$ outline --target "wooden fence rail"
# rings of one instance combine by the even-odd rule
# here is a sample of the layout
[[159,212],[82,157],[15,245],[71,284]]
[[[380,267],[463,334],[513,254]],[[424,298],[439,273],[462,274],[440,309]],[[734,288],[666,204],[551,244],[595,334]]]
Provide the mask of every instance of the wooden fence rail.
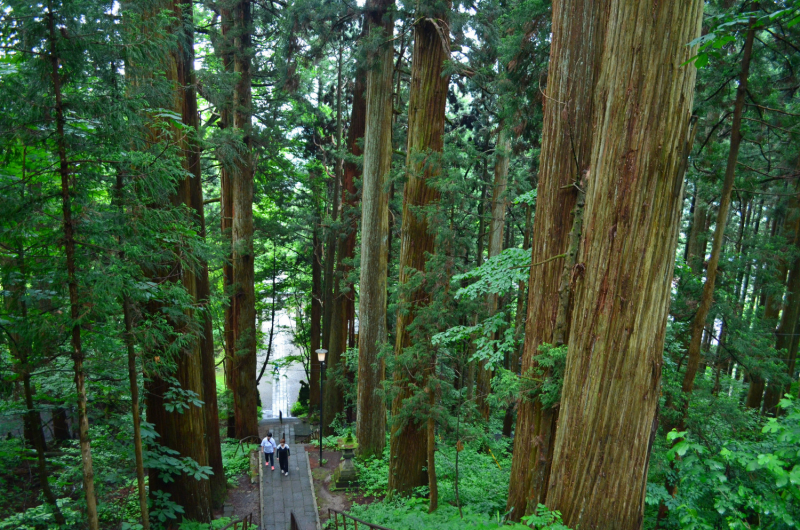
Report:
[[255,526],[253,522],[253,515],[251,512],[250,514],[240,519],[232,521],[227,525],[220,530],[248,530],[251,526]]

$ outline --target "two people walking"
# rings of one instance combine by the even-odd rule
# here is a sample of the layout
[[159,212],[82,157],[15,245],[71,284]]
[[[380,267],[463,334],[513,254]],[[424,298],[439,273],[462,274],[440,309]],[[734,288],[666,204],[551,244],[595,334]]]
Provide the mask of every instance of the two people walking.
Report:
[[285,439],[281,439],[280,444],[276,444],[271,432],[269,432],[267,436],[262,440],[261,445],[263,449],[265,460],[265,466],[271,466],[271,468],[274,472],[274,454],[277,453],[281,473],[286,476],[289,476],[288,460],[290,453],[289,446],[285,443]]

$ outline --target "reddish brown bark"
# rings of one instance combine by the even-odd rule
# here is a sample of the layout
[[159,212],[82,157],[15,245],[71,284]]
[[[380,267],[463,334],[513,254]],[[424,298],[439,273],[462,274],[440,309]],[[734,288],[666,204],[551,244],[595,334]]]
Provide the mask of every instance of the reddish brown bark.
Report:
[[[344,412],[345,407],[343,383],[347,375],[343,355],[348,346],[349,331],[355,315],[354,304],[354,285],[348,281],[348,277],[353,268],[350,263],[354,257],[358,216],[357,208],[358,200],[355,181],[359,174],[359,167],[352,159],[343,162],[343,178],[341,194],[341,231],[338,236],[332,305],[327,365],[341,375],[338,382],[333,378],[329,379],[330,384],[325,389],[325,407],[326,417],[333,420],[338,413]],[[364,139],[366,107],[364,75],[363,69],[357,69],[355,80],[350,125],[345,143],[350,156],[359,156],[363,153],[358,144]]]
[[[204,406],[191,405],[181,413],[177,410],[170,412],[165,407],[165,394],[172,385],[159,373],[151,372],[145,382],[147,393],[147,418],[159,435],[157,443],[178,452],[178,457],[189,457],[202,466],[211,466],[213,470],[219,469],[222,477],[218,430],[215,437],[208,427],[208,421],[218,422],[216,410],[216,384],[213,373],[214,365],[208,317],[196,311],[202,311],[208,297],[207,266],[202,262],[197,265],[174,264],[161,270],[149,271],[155,282],[181,282],[195,303],[192,307],[184,309],[184,316],[169,319],[176,333],[187,336],[188,341],[172,360],[176,369],[168,375],[176,379],[182,390],[194,392]],[[168,103],[174,111],[180,114],[185,128],[173,127],[169,135],[159,136],[158,140],[175,142],[183,156],[181,162],[186,176],[178,182],[170,201],[173,206],[188,206],[193,212],[188,222],[195,224],[199,234],[204,235],[199,145],[194,132],[198,128],[194,72],[193,32],[191,28],[192,4],[189,0],[167,0],[160,7],[172,10],[176,22],[171,29],[176,37],[176,45],[165,57],[154,58],[156,67],[163,67],[166,79],[175,87],[174,96]],[[200,480],[182,473],[167,482],[156,469],[151,469],[149,483],[151,498],[158,491],[170,494],[170,500],[184,507],[183,518],[203,522],[211,521],[212,480]],[[161,315],[161,303],[152,301],[146,307],[152,315]],[[164,362],[153,358],[153,368]],[[143,65],[134,65],[137,70],[144,71]],[[219,475],[214,479],[218,486],[221,479]],[[209,454],[215,455],[215,462],[210,461]],[[199,328],[195,329],[194,322],[199,322]]]
[[48,12],[49,46],[49,57],[51,65],[51,77],[55,100],[55,117],[58,167],[61,189],[63,232],[63,238],[65,251],[70,309],[70,342],[77,399],[80,445],[84,493],[87,504],[87,517],[89,530],[98,530],[99,524],[92,458],[89,435],[89,427],[87,409],[87,397],[85,385],[84,358],[80,324],[81,303],[78,292],[76,259],[75,252],[75,229],[72,214],[72,203],[70,185],[71,173],[67,153],[67,144],[65,134],[65,116],[62,95],[62,82],[59,66],[60,59],[58,55],[55,15],[51,7]]
[[[566,253],[576,195],[572,188],[582,171],[588,169],[593,136],[591,118],[594,106],[594,90],[598,77],[607,11],[602,9],[602,3],[590,0],[554,3],[552,43],[544,112],[543,138],[539,176],[537,205],[532,240],[532,267],[529,281],[527,318],[521,371],[524,378],[535,366],[539,345],[552,342],[559,305],[559,286],[564,263],[561,259],[550,259]],[[532,484],[532,463],[548,464],[547,450],[539,453],[539,438],[554,422],[541,420],[541,411],[536,410],[536,403],[526,398],[519,401],[507,508],[512,510],[510,517],[518,521],[530,502],[533,507],[545,499],[547,482]]]
[[702,297],[693,321],[691,329],[691,340],[689,345],[687,367],[682,384],[682,391],[686,394],[690,394],[693,389],[695,377],[700,363],[702,334],[713,300],[714,289],[718,267],[729,210],[741,137],[740,129],[747,88],[750,62],[755,31],[752,20],[744,44],[742,64],[734,110],[729,153],[713,239],[711,255],[708,264]]
[[562,513],[565,524],[573,528],[634,529],[642,527],[647,473],[660,393],[662,355],[682,201],[683,162],[688,139],[695,78],[694,66],[681,66],[693,53],[685,44],[699,35],[703,4],[700,0],[643,5],[633,0],[615,0],[601,3],[608,15],[602,27],[604,55],[596,66],[599,76],[595,90],[592,123],[595,132],[589,166],[584,229],[577,274],[558,427],[546,505]]
[[[365,457],[382,455],[385,445],[386,413],[384,402],[380,392],[385,376],[385,364],[378,354],[387,341],[386,314],[386,293],[389,225],[387,184],[391,168],[392,150],[392,98],[393,46],[389,42],[369,57],[366,72],[366,95],[361,232],[361,264],[358,349],[359,353],[356,432],[359,442],[358,455]],[[367,4],[368,32],[380,31],[387,40],[392,36],[394,0],[370,0]]]
[[[429,228],[427,212],[422,211],[425,207],[430,208],[438,202],[441,193],[428,182],[440,172],[439,153],[443,150],[446,98],[450,76],[442,75],[444,61],[449,58],[449,35],[447,22],[450,5],[437,4],[442,11],[436,11],[424,5],[418,8],[419,19],[415,26],[409,106],[407,156],[407,180],[404,189],[399,281],[401,288],[412,276],[427,273],[425,266],[428,254],[433,254],[435,239]],[[424,285],[414,291],[400,295],[402,309],[398,311],[396,329],[395,353],[399,365],[395,372],[394,381],[397,392],[392,405],[394,420],[391,430],[389,490],[390,494],[407,493],[414,487],[426,484],[427,444],[419,442],[427,439],[427,425],[425,419],[401,421],[401,410],[417,389],[426,388],[430,367],[428,360],[416,357],[409,359],[402,354],[412,344],[408,328],[414,321],[418,311],[429,303],[428,288]]]
[[233,96],[233,126],[241,136],[239,150],[231,176],[232,220],[231,237],[233,274],[231,308],[235,374],[234,400],[236,437],[240,439],[250,436],[258,436],[257,398],[258,394],[256,385],[257,357],[254,278],[253,221],[253,186],[252,127],[251,123],[252,101],[250,68],[251,58],[252,5],[251,0],[244,0],[235,4],[233,10],[234,58],[234,70],[238,75]]

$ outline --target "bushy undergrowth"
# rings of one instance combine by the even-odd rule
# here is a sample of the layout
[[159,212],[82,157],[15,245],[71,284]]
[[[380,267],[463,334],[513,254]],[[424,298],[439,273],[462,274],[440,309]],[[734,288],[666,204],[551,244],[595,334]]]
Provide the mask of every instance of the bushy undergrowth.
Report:
[[[202,523],[191,521],[184,522],[178,525],[178,530],[220,530],[230,524],[232,520],[230,517],[221,517],[221,518],[214,520],[210,523]],[[244,525],[237,525],[237,529],[248,530],[256,530],[258,526],[254,524],[246,524]]]
[[468,506],[463,507],[460,514],[457,507],[448,504],[440,505],[436,512],[428,514],[428,500],[423,498],[409,498],[392,501],[385,501],[364,505],[354,505],[350,512],[354,516],[371,523],[388,527],[394,530],[421,530],[425,529],[448,530],[490,530],[502,528],[506,530],[570,530],[561,523],[560,515],[556,512],[551,512],[542,506],[536,515],[524,519],[524,523],[506,524],[500,513],[490,514],[475,511]]
[[[481,442],[467,443],[458,455],[458,487],[461,506],[469,506],[476,513],[492,514],[504,511],[508,492],[511,459],[501,447],[490,448],[486,450]],[[355,461],[359,477],[360,491],[366,496],[380,497],[386,494],[388,486],[389,466],[389,449],[388,442],[382,457]],[[436,450],[436,465],[440,503],[456,505],[456,444],[439,444]],[[427,488],[420,488],[419,495],[427,496]]]
[[239,447],[238,442],[231,440],[227,440],[221,443],[223,466],[229,487],[235,487],[238,485],[236,477],[241,474],[249,471],[249,463],[248,446]]

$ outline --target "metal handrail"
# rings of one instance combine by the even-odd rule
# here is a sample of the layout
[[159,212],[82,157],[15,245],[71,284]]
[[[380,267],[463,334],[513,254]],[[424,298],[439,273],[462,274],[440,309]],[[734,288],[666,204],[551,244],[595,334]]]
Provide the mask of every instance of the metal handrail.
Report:
[[338,516],[341,515],[343,520],[343,530],[347,530],[347,519],[351,519],[353,522],[353,530],[358,530],[358,522],[373,530],[392,530],[388,528],[377,524],[370,523],[335,509],[329,508],[329,520],[331,517],[331,513],[333,513],[334,524],[336,530],[339,530],[339,525]]

